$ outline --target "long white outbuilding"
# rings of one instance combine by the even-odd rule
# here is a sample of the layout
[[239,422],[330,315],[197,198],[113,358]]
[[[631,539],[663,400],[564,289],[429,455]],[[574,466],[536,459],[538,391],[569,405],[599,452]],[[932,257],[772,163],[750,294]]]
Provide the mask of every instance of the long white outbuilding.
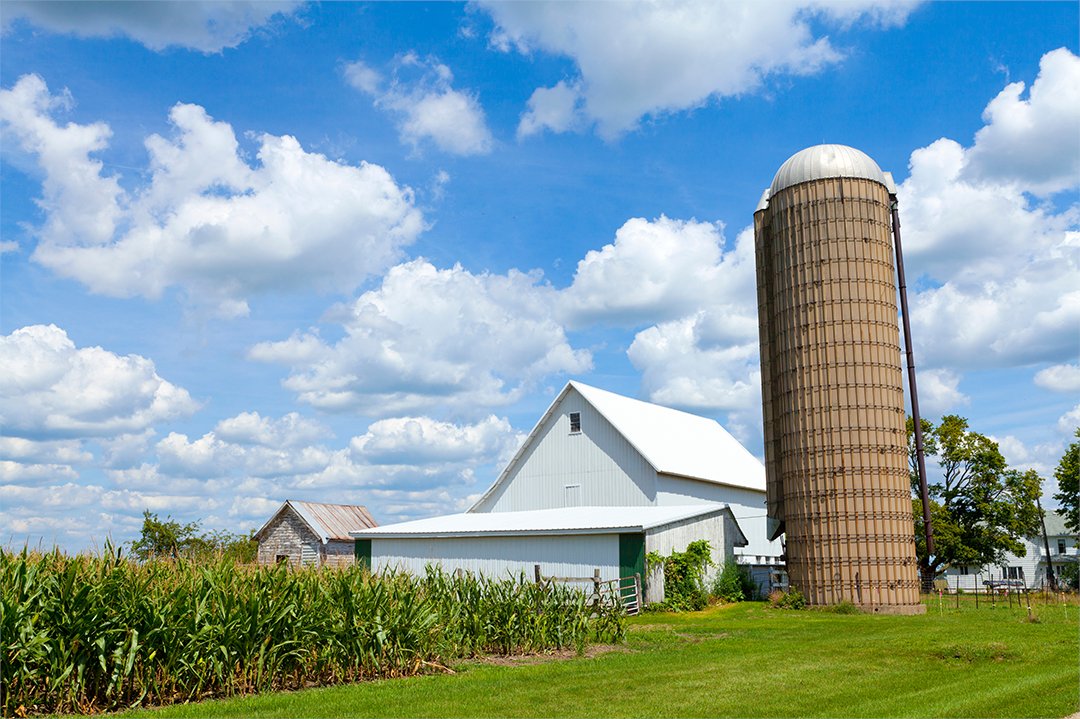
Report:
[[704,538],[712,547],[715,567],[732,558],[753,569],[764,589],[770,572],[780,567],[782,546],[766,537],[764,466],[714,420],[625,397],[573,381],[564,387],[495,482],[469,512],[397,524],[356,532],[358,557],[377,570],[393,567],[422,572],[426,563],[494,575],[531,573],[539,563],[545,576],[590,576],[599,567],[605,580],[644,571],[644,553],[654,550],[664,554],[683,549],[692,541]]
[[360,561],[368,561],[374,571],[396,570],[422,574],[428,565],[438,565],[449,571],[459,569],[491,577],[532,577],[537,565],[544,576],[591,578],[598,569],[602,580],[645,575],[644,555],[655,550],[664,555],[683,549],[692,541],[707,537],[714,545],[716,555],[731,557],[734,548],[747,543],[727,505],[700,504],[683,506],[577,507],[490,513],[461,513],[383,526],[356,533]]

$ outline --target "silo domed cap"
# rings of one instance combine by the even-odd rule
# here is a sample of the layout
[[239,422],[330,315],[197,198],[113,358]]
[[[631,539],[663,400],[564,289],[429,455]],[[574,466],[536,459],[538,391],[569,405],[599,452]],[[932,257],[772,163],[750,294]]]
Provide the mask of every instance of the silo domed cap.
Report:
[[848,146],[835,144],[822,144],[799,151],[782,164],[777,172],[769,189],[769,194],[773,195],[786,188],[801,183],[819,179],[840,177],[863,178],[879,182],[886,186],[890,193],[895,194],[896,190],[891,174],[883,172],[874,160],[859,150]]

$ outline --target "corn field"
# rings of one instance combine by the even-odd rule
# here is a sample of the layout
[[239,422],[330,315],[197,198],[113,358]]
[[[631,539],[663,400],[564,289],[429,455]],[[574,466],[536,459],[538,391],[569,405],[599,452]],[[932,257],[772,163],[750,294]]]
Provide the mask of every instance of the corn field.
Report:
[[582,646],[593,641],[614,642],[625,633],[621,608],[592,606],[585,595],[566,587],[538,586],[521,578],[493,581],[468,575],[459,578],[432,568],[422,577],[400,574],[371,575],[364,568],[299,570],[285,566],[253,567],[222,561],[204,563],[157,561],[135,564],[109,548],[103,556],[0,552],[0,705],[4,716],[50,713],[84,713],[205,698],[408,675],[441,670],[452,660],[493,653],[512,654]]

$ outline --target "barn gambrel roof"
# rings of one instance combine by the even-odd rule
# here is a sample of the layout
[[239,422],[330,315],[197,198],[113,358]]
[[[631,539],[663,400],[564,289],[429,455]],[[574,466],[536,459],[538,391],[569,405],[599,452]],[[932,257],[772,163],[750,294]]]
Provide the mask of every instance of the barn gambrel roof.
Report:
[[765,470],[763,464],[747,450],[715,420],[605,391],[576,381],[570,381],[561,391],[535,426],[496,481],[473,507],[477,507],[511,477],[515,467],[539,438],[540,431],[571,391],[575,391],[597,410],[658,473],[765,492]]

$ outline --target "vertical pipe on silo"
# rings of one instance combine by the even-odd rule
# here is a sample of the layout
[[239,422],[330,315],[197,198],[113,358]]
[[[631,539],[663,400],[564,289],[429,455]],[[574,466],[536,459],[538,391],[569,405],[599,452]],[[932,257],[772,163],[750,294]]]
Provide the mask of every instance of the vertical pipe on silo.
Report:
[[[899,295],[900,299],[907,364],[907,368],[916,452],[927,559],[934,555],[933,533],[926,475],[924,446],[919,406],[907,294],[905,272],[903,259],[897,196],[891,193],[890,200],[893,239],[895,247]],[[925,586],[933,580],[928,574],[922,577],[924,591],[930,591],[932,586]]]

